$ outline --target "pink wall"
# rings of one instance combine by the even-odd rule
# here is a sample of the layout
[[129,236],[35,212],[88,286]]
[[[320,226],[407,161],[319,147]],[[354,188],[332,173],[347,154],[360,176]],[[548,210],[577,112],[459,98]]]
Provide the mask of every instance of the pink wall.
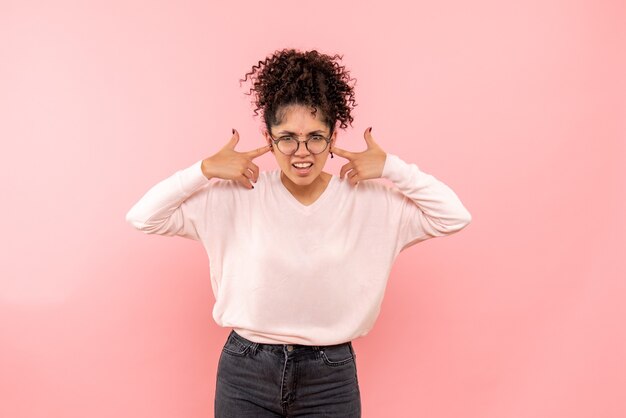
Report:
[[[200,244],[186,239],[144,235],[125,224],[124,215],[149,187],[172,173],[216,152],[229,139],[232,126],[240,131],[239,150],[262,146],[261,124],[238,81],[257,61],[278,48],[293,47],[340,54],[358,82],[354,129],[339,132],[339,148],[364,150],[363,130],[371,125],[378,144],[450,184],[473,215],[472,224],[455,236],[427,241],[402,253],[394,267],[379,320],[368,336],[355,341],[365,417],[503,418],[616,418],[626,416],[626,268],[624,260],[626,195],[626,7],[624,2],[591,0],[399,2],[318,1],[305,7],[288,1],[211,4],[207,2],[90,1],[37,2],[20,0],[0,4],[0,137],[2,141],[2,259],[0,275],[0,416],[9,418],[212,417],[216,363],[228,331],[213,323],[208,259]],[[255,161],[265,170],[277,167],[270,152]],[[345,159],[328,161],[327,170],[337,174]]]

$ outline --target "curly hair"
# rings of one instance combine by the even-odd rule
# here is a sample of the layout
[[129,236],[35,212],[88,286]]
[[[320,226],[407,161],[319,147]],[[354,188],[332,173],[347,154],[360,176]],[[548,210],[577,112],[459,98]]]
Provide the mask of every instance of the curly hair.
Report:
[[349,72],[334,60],[344,58],[338,55],[331,56],[320,53],[316,50],[301,52],[291,48],[276,50],[273,55],[253,66],[251,71],[245,74],[245,78],[238,81],[242,82],[247,81],[249,74],[253,85],[247,95],[255,93],[254,112],[256,117],[260,109],[263,114],[263,119],[268,130],[273,126],[281,123],[286,107],[294,104],[311,106],[313,115],[320,109],[323,122],[332,130],[335,126],[337,120],[341,121],[340,128],[344,129],[352,125],[351,110],[357,105],[354,99],[354,87],[348,84],[357,80],[349,77]]

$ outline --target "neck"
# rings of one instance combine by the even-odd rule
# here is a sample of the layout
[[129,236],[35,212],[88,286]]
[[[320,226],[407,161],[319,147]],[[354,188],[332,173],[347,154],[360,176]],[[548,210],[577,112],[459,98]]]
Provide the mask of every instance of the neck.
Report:
[[285,186],[294,196],[303,197],[313,197],[321,191],[323,191],[331,178],[330,174],[325,172],[321,172],[319,176],[309,185],[299,185],[294,183],[281,171],[280,177],[282,182]]

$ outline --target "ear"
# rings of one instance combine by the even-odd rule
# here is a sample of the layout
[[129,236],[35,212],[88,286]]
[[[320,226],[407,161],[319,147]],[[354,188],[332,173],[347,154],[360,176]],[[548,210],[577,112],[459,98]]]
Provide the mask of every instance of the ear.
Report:
[[272,146],[270,149],[271,152],[274,152],[273,145],[271,138],[266,130],[262,132],[263,133],[265,137],[267,144]]

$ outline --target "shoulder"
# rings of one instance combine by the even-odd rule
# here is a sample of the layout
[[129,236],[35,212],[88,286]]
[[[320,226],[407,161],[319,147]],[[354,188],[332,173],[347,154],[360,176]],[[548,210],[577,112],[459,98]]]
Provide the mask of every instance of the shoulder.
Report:
[[390,193],[394,191],[394,187],[389,185],[385,183],[383,179],[370,179],[361,181],[355,186],[351,185],[348,180],[344,177],[343,181],[337,175],[335,180],[339,185],[338,187],[344,190],[349,192],[363,195],[374,194],[378,195]]
[[364,204],[372,208],[379,207],[395,207],[404,205],[407,198],[394,184],[382,178],[364,180],[359,182],[356,186],[352,186],[346,179],[342,180],[337,176],[338,187],[342,196],[350,196],[357,202]]

